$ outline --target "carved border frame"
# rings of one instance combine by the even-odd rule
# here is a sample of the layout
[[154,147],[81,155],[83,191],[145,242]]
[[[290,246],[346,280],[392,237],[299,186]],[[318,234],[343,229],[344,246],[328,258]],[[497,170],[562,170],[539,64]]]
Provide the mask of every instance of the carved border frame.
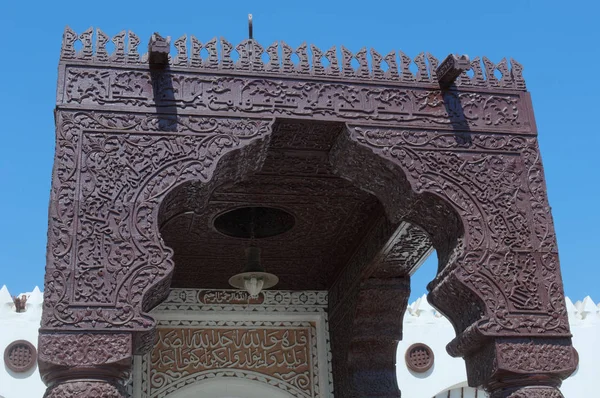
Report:
[[[169,297],[151,313],[157,319],[157,328],[168,326],[223,328],[240,327],[249,328],[272,327],[280,328],[309,327],[314,332],[313,372],[318,380],[316,384],[317,390],[315,398],[333,398],[333,384],[331,364],[331,353],[327,311],[327,291],[311,291],[295,292],[268,290],[261,293],[264,302],[256,304],[207,304],[201,298],[202,294],[209,292],[240,293],[235,291],[208,289],[172,289]],[[203,379],[209,374],[213,377],[241,377],[256,380],[262,378],[270,380],[269,384],[300,398],[309,397],[292,388],[278,379],[271,379],[263,374],[230,369],[212,370],[188,376],[171,385],[163,387],[157,392],[151,395],[147,395],[149,381],[148,377],[150,352],[134,358],[133,373],[132,398],[162,398],[166,395]]]

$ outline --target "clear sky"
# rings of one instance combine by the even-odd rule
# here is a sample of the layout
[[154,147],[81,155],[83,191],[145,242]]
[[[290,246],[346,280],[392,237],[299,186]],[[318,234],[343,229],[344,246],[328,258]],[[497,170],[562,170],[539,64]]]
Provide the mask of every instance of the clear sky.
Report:
[[[365,46],[375,48],[382,54],[398,48],[412,57],[425,50],[442,59],[450,53],[486,56],[495,62],[511,56],[523,64],[528,89],[532,94],[548,188],[557,234],[566,293],[575,301],[589,295],[600,301],[600,262],[598,258],[600,217],[598,210],[600,203],[600,129],[598,125],[600,85],[598,74],[600,55],[599,3],[595,1],[530,1],[524,0],[502,1],[351,1],[264,1],[204,0],[171,2],[95,1],[26,1],[0,0],[0,52],[1,60],[0,111],[3,121],[0,131],[0,286],[6,284],[13,294],[29,291],[36,285],[43,286],[50,181],[54,149],[54,124],[53,115],[58,60],[63,28],[68,24],[79,34],[90,26],[99,27],[111,36],[124,29],[134,31],[143,41],[142,50],[153,31],[176,38],[186,33],[205,41],[215,36],[224,36],[234,44],[247,37],[247,13],[253,13],[255,38],[265,45],[280,39],[295,47],[305,41],[323,49],[342,44],[354,52]],[[417,272],[413,280],[413,299],[422,294],[435,269],[431,262]]]

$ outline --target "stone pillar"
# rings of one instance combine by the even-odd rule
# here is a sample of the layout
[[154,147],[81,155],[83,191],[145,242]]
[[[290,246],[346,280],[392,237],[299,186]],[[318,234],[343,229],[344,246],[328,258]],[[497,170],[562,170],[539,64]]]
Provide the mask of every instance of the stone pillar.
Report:
[[363,281],[360,286],[352,328],[353,333],[348,352],[348,364],[353,392],[356,397],[378,397],[395,398],[400,397],[396,373],[396,354],[398,341],[402,340],[402,325],[404,313],[406,309],[410,292],[409,277],[401,278],[382,279],[374,278]]
[[410,293],[410,273],[429,253],[431,242],[425,232],[409,223],[393,224],[383,215],[373,226],[366,239],[359,247],[329,291],[329,321],[331,339],[333,372],[336,396],[345,398],[384,397],[400,397],[396,374],[396,358],[397,344],[402,338],[402,324]]
[[124,386],[130,377],[132,362],[132,335],[127,333],[117,333],[113,334],[99,333],[74,334],[70,333],[42,333],[39,338],[39,368],[42,379],[48,387],[45,398],[126,398]]
[[572,345],[564,298],[555,233],[546,188],[536,132],[532,130],[527,137],[509,137],[498,134],[482,134],[470,131],[440,133],[436,131],[406,131],[402,128],[374,126],[347,126],[347,132],[338,139],[334,154],[345,154],[333,158],[340,173],[368,183],[367,187],[379,197],[393,221],[406,220],[420,226],[430,235],[440,261],[436,278],[430,283],[428,301],[449,318],[458,335],[448,346],[449,354],[465,358],[470,386],[486,388],[494,398],[541,397],[560,397],[559,386],[576,368],[577,360]]

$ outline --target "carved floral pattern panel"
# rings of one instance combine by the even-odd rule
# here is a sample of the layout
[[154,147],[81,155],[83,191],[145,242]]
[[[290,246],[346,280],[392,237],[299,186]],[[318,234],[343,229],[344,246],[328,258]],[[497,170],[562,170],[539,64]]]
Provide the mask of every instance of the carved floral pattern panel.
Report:
[[[451,204],[465,225],[465,235],[449,256],[449,260],[432,284],[433,294],[437,294],[436,288],[447,288],[451,280],[448,276],[456,277],[485,303],[486,314],[483,318],[460,315],[444,304],[457,303],[458,295],[456,285],[451,297],[435,303],[453,318],[455,313],[460,330],[464,330],[476,320],[478,330],[490,335],[505,334],[570,336],[564,307],[553,223],[547,199],[537,139],[528,137],[454,132],[420,131],[409,129],[351,126],[349,130],[349,139],[365,146],[380,156],[400,165],[416,194],[433,193]],[[354,157],[352,161],[358,164],[366,164],[369,159]]]
[[[46,284],[44,305],[52,311],[44,311],[44,325],[45,329],[64,328],[108,329],[119,326],[131,330],[149,329],[153,322],[143,311],[160,301],[168,292],[169,278],[173,268],[172,252],[162,243],[155,225],[161,200],[172,187],[189,180],[208,181],[213,176],[219,159],[227,150],[242,149],[254,140],[261,140],[270,132],[271,120],[225,119],[193,117],[164,118],[160,115],[130,115],[87,112],[60,112],[58,118],[57,150],[53,175],[50,214],[47,278],[52,281]],[[244,164],[251,168],[251,163],[241,163],[235,170],[221,169],[222,174],[231,178],[244,173]],[[92,311],[89,306],[99,306]],[[260,158],[261,150],[255,153]]]

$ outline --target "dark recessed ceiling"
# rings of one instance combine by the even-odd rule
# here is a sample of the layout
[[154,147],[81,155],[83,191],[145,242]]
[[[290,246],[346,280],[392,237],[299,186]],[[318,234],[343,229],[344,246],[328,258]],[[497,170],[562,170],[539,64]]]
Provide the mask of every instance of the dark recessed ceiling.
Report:
[[245,206],[232,209],[225,212],[216,217],[213,222],[214,228],[219,232],[230,237],[261,240],[260,239],[273,237],[284,233],[293,228],[295,224],[295,218],[292,214],[285,210],[273,207],[257,206]]
[[[262,206],[282,209],[295,216],[295,223],[292,229],[279,235],[258,240],[257,244],[262,250],[262,262],[267,272],[276,274],[280,279],[277,289],[303,290],[308,289],[327,289],[369,230],[373,222],[383,215],[383,208],[376,198],[333,174],[328,161],[328,152],[341,130],[341,125],[324,124],[288,123],[277,123],[262,171],[239,183],[217,187],[200,215],[186,209],[168,219],[161,227],[161,233],[167,245],[174,249],[175,270],[172,287],[197,288],[229,288],[228,279],[242,270],[245,263],[245,250],[250,240],[226,236],[216,231],[213,225],[215,217],[227,211],[244,206]],[[191,185],[178,191],[176,195],[190,195],[198,191],[198,186]]]

